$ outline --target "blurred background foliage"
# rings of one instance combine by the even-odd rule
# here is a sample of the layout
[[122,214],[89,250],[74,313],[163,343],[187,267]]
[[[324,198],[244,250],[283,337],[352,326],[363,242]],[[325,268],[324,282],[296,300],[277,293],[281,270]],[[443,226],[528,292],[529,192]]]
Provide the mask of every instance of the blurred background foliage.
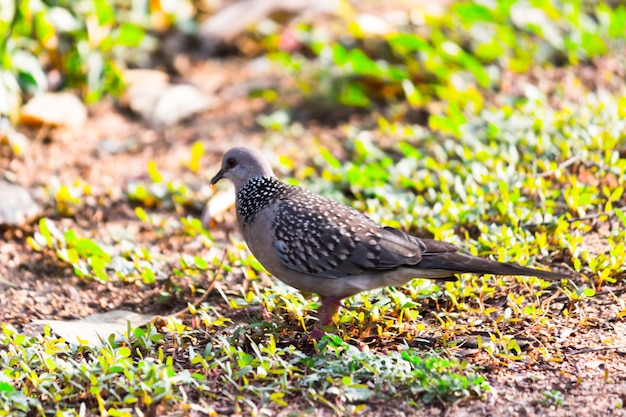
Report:
[[148,1],[60,0],[55,1],[26,0],[22,1],[2,0],[0,4],[0,92],[0,113],[15,120],[23,97],[45,91],[64,90],[77,90],[88,104],[97,101],[107,94],[118,95],[122,90],[121,69],[128,67],[142,67],[151,65],[149,54],[159,47],[159,41],[153,34],[164,31],[175,24],[182,25],[193,17],[193,7],[187,2],[175,0],[166,2]]
[[[347,2],[341,2],[335,24],[316,25],[309,23],[287,25],[273,14],[249,27],[243,35],[253,41],[255,48],[241,48],[242,42],[234,42],[230,53],[265,55],[284,66],[293,76],[303,97],[346,106],[369,108],[380,102],[387,104],[406,103],[416,108],[434,100],[443,102],[445,117],[431,116],[430,126],[456,135],[464,119],[463,111],[479,112],[482,108],[484,91],[499,88],[502,71],[526,72],[533,66],[564,66],[589,61],[613,48],[622,48],[626,37],[626,4],[592,0],[495,0],[455,2],[442,16],[432,16],[418,10],[400,16],[395,24],[381,27],[380,22],[358,16]],[[199,30],[202,21],[225,4],[217,2],[112,0],[0,0],[0,113],[15,123],[18,119],[20,105],[28,96],[45,91],[71,90],[78,92],[86,103],[96,102],[106,94],[117,95],[123,90],[122,73],[124,68],[153,67],[155,57],[168,33],[178,32],[205,42]],[[262,95],[270,102],[279,99],[280,95],[268,90]]]

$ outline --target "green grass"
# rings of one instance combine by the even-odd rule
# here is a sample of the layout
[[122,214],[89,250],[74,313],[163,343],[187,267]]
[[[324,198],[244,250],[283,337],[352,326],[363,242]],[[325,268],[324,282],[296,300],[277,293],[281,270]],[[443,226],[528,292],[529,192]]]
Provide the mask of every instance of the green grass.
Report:
[[[450,355],[467,340],[474,340],[478,349],[497,363],[524,362],[538,358],[556,360],[549,335],[565,313],[572,320],[585,321],[585,300],[592,300],[601,286],[615,282],[624,270],[624,224],[622,187],[626,178],[626,163],[617,150],[624,137],[619,99],[589,93],[581,102],[556,111],[534,100],[510,109],[486,109],[462,128],[468,133],[454,140],[418,127],[381,120],[372,135],[395,135],[401,127],[403,137],[391,148],[382,148],[358,132],[344,143],[350,158],[340,163],[325,149],[319,149],[324,158],[296,182],[334,197],[342,189],[339,197],[383,223],[453,242],[472,254],[539,267],[543,264],[571,268],[575,279],[552,284],[536,278],[507,278],[465,275],[456,283],[435,284],[417,279],[399,289],[381,289],[349,298],[335,320],[336,334],[316,345],[306,342],[306,331],[312,327],[316,301],[278,283],[268,286],[260,281],[264,270],[240,243],[229,248],[225,259],[210,259],[197,253],[180,253],[178,266],[128,241],[109,244],[83,237],[71,229],[60,231],[50,219],[43,219],[31,245],[45,256],[67,264],[82,279],[137,281],[152,286],[155,276],[175,281],[178,276],[207,276],[216,283],[224,303],[218,309],[208,304],[196,305],[183,320],[171,317],[161,328],[129,329],[127,336],[98,347],[79,346],[49,334],[33,337],[20,335],[4,324],[1,339],[0,412],[8,415],[19,410],[34,410],[43,415],[55,410],[87,409],[111,415],[131,415],[134,409],[150,410],[158,404],[186,408],[199,397],[211,404],[231,403],[241,412],[256,413],[288,407],[295,398],[299,407],[328,407],[340,414],[359,411],[378,400],[398,400],[411,407],[430,402],[444,403],[468,396],[483,397],[490,387],[479,367]],[[213,248],[217,243],[193,221],[184,219],[172,226],[149,220],[145,210],[137,210],[138,217],[164,237],[175,233]],[[599,254],[583,243],[592,226],[581,218],[590,214],[621,225],[604,234],[610,250]],[[240,273],[253,285],[238,295],[220,285],[226,274]],[[260,306],[269,316],[263,319],[237,320],[235,312]],[[576,308],[559,311],[545,302],[558,293]],[[558,392],[546,392],[541,404],[564,405]],[[437,348],[423,350],[410,347],[426,335]],[[499,132],[488,140],[483,133],[496,123]],[[504,308],[491,307],[490,300],[506,297]],[[519,343],[530,336],[539,342],[532,347]],[[559,168],[559,163],[578,156],[575,163]],[[374,341],[372,349],[363,349],[365,341]],[[581,172],[592,176],[582,184]],[[489,336],[473,336],[478,330]]]
[[[474,372],[467,363],[421,352],[406,346],[401,351],[388,354],[362,351],[334,336],[324,339],[313,351],[304,352],[292,346],[279,347],[272,335],[262,343],[253,341],[250,328],[240,327],[229,337],[220,332],[195,331],[175,323],[170,323],[171,336],[164,336],[151,325],[146,329],[129,329],[129,336],[115,341],[111,339],[100,347],[78,346],[53,336],[47,331],[43,336],[25,337],[3,325],[0,344],[9,348],[0,354],[3,371],[0,382],[0,414],[5,415],[35,412],[44,416],[52,411],[67,413],[71,410],[98,410],[99,414],[118,415],[131,415],[137,410],[149,411],[160,405],[184,404],[197,395],[205,396],[209,400],[232,402],[237,410],[256,413],[271,405],[286,406],[291,397],[302,395],[313,406],[322,402],[340,413],[357,411],[374,396],[386,400],[397,398],[414,403],[419,399],[425,402],[450,401],[470,395],[480,395],[490,389],[485,379]],[[182,354],[175,357],[164,350],[173,343]],[[242,345],[237,341],[242,338],[247,342]]]

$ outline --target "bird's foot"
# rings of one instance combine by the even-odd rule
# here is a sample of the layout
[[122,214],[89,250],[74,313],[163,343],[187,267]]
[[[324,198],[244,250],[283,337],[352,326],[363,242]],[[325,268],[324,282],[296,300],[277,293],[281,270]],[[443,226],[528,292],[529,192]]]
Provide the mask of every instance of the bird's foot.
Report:
[[311,332],[310,334],[311,338],[315,340],[319,340],[323,337],[324,333],[324,331],[319,327],[315,327]]
[[317,326],[312,330],[310,335],[312,339],[318,340],[322,338],[324,334],[323,327],[328,325],[332,323],[332,319],[334,315],[337,311],[341,303],[342,298],[334,297],[321,297],[321,305],[318,311],[319,317],[319,321]]

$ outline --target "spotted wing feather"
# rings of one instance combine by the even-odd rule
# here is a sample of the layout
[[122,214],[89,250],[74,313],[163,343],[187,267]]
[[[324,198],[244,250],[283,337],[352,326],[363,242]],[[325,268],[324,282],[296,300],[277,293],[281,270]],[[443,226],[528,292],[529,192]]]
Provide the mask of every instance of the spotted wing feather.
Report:
[[393,228],[381,227],[367,217],[353,209],[300,188],[294,188],[292,193],[279,203],[274,222],[274,244],[283,263],[290,268],[297,271],[330,278],[337,278],[374,271],[387,270],[417,264],[421,259],[422,248],[419,243],[419,239]]

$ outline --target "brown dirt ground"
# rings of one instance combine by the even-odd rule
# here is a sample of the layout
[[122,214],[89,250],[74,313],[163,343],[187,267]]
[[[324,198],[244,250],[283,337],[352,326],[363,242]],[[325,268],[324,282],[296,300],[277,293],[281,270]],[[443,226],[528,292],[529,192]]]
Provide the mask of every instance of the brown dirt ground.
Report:
[[[212,193],[206,180],[217,168],[220,156],[226,148],[240,144],[270,147],[297,157],[303,144],[313,140],[337,149],[344,135],[335,122],[328,124],[304,118],[301,142],[283,143],[269,137],[256,125],[255,118],[267,106],[263,101],[248,98],[246,89],[235,88],[281,78],[270,70],[259,73],[250,61],[234,58],[190,64],[184,78],[223,97],[219,105],[176,127],[159,130],[151,129],[109,100],[91,107],[88,123],[78,130],[31,130],[25,133],[36,139],[22,157],[13,158],[5,153],[0,155],[0,169],[12,171],[21,185],[42,189],[45,214],[59,223],[59,227],[71,227],[90,236],[107,236],[111,228],[124,228],[134,235],[137,244],[160,250],[173,268],[178,254],[203,248],[186,248],[184,236],[158,238],[136,219],[133,206],[123,196],[129,180],[146,179],[148,160],[154,160],[167,178],[175,178],[195,189],[200,203]],[[532,323],[520,324],[520,331],[529,338],[530,361],[502,364],[469,344],[452,352],[484,368],[482,372],[494,389],[485,400],[465,399],[450,405],[433,405],[418,409],[397,408],[384,402],[373,402],[365,412],[369,415],[396,416],[410,415],[439,416],[517,416],[626,415],[616,404],[626,404],[626,325],[617,305],[625,301],[623,285],[605,286],[584,309],[586,320],[563,319],[549,334],[532,334]],[[87,282],[76,277],[69,268],[53,261],[51,257],[33,251],[26,243],[26,237],[32,235],[36,227],[31,225],[16,229],[0,230],[0,320],[23,330],[34,319],[74,319],[93,313],[125,308],[144,313],[169,314],[184,308],[186,301],[194,298],[185,279],[177,279],[183,291],[163,305],[156,302],[166,283],[146,287],[140,284]],[[44,191],[55,176],[64,185],[80,179],[91,185],[92,194],[72,217],[62,219],[55,213],[54,202]],[[189,159],[191,144],[202,140],[207,150],[202,160],[203,173],[198,175],[186,169],[183,162]],[[557,407],[542,405],[543,391],[560,390],[568,405]],[[102,140],[123,142],[135,138],[133,149],[111,154],[102,148]],[[218,239],[226,239],[226,233],[234,233],[232,212],[213,234]],[[164,216],[200,215],[200,207],[178,212],[162,207],[153,211]],[[220,297],[212,294],[208,299],[236,321],[246,321],[241,313],[229,312]],[[280,416],[311,406],[302,400],[296,399],[287,410],[275,409]],[[241,285],[246,285],[242,276],[233,273],[226,283],[236,293]],[[556,298],[549,309],[555,314],[566,308],[575,308]],[[226,403],[215,407],[225,415],[233,411]],[[331,415],[331,409],[322,407],[312,414]],[[426,312],[429,306],[425,305],[423,316],[436,327],[436,323]],[[538,353],[543,347],[550,352],[548,361]],[[356,120],[367,122],[367,116],[357,115]],[[619,349],[605,349],[604,346],[623,346]],[[550,335],[555,341],[546,343]]]

